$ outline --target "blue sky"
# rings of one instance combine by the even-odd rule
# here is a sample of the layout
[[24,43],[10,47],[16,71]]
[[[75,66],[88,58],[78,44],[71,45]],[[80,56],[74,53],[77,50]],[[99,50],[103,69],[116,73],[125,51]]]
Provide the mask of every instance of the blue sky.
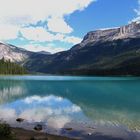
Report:
[[0,10],[0,31],[1,29],[0,37],[0,41],[8,43],[33,51],[39,51],[43,50],[48,51],[54,53],[60,51],[66,50],[70,48],[75,44],[79,43],[87,32],[103,28],[106,28],[122,26],[127,24],[133,20],[139,20],[140,14],[140,0],[56,0],[36,0],[36,2],[33,0],[12,0],[10,2],[7,0],[0,0],[2,4],[2,8]]
[[68,21],[68,22],[75,30],[75,34],[82,37],[87,32],[92,30],[96,30],[96,29],[112,27],[121,26],[126,24],[130,21],[135,17],[136,17],[136,13],[135,13],[134,9],[138,8],[138,1],[136,0],[98,0],[98,1],[94,3],[94,2],[90,4],[88,8],[81,12],[76,12],[71,15]]

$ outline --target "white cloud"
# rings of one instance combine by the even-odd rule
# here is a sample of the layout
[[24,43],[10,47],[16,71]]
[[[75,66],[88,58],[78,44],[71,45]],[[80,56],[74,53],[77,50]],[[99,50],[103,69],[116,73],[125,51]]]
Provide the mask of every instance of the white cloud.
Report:
[[56,40],[63,41],[64,39],[64,35],[59,33],[57,33],[54,38]]
[[13,39],[17,38],[19,29],[18,26],[8,25],[1,24],[0,27],[0,39],[4,41],[4,40]]
[[[1,5],[0,12],[0,40],[3,41],[9,40],[18,38],[19,31],[21,32],[24,38],[31,41],[46,42],[58,41],[65,42],[73,44],[75,44],[79,43],[81,39],[80,38],[68,35],[66,34],[70,34],[74,29],[66,22],[65,17],[75,12],[76,11],[80,11],[85,9],[92,2],[97,1],[95,0],[43,0],[9,0],[0,0]],[[40,20],[42,23],[46,23],[46,25],[34,27],[30,26],[32,25],[36,25]],[[53,50],[51,51],[56,52],[59,50],[64,50],[60,47]],[[34,46],[36,47],[31,46],[32,49],[39,48],[41,48],[41,46]],[[49,50],[53,48],[50,47],[46,47],[48,48],[42,47]]]
[[[36,52],[41,51],[47,51],[53,53],[54,53],[66,50],[66,48],[62,47],[55,47],[55,44],[51,42],[56,41],[58,41],[71,44],[73,45],[81,42],[82,39],[78,37],[67,35],[66,35],[59,33],[55,34],[48,32],[45,28],[41,27],[28,27],[23,28],[19,30],[22,35],[25,39],[30,40],[30,43],[29,44],[20,46],[22,48],[32,51]],[[40,42],[49,42],[51,43],[48,43],[48,46],[44,45],[46,46],[40,45]]]
[[37,1],[31,0],[0,0],[1,5],[0,12],[0,23],[8,24],[13,25],[21,25],[19,26],[27,25],[32,23],[33,24],[37,23],[39,21],[48,21],[48,26],[51,31],[65,33],[70,33],[73,29],[65,22],[64,17],[65,16],[70,14],[77,10],[82,10],[88,6],[91,2],[96,1],[94,0],[57,0],[59,1],[53,0],[35,0]]
[[45,30],[45,28],[41,27],[35,27],[37,28],[33,27],[29,27],[27,28],[23,28],[19,31],[22,33],[23,37],[29,40],[39,41],[42,42],[49,41],[53,41],[54,37],[53,34],[50,33]]
[[49,32],[44,28],[42,27],[27,27],[20,29],[20,31],[24,38],[25,38],[29,40],[43,42],[49,42],[57,40],[62,41],[64,37],[64,35],[59,33],[56,34],[56,35]]
[[27,28],[22,28],[20,31],[24,38],[28,39],[29,40],[43,42],[50,41],[48,42],[54,41],[58,41],[65,42],[69,43],[74,44],[80,43],[82,39],[78,37],[65,35],[60,33],[54,34],[51,33],[46,30],[45,28],[41,27],[31,27]]
[[72,36],[68,36],[66,37],[65,37],[64,41],[69,43],[76,44],[80,43],[82,40],[81,38]]
[[55,17],[51,18],[48,20],[48,29],[53,32],[66,33],[71,33],[73,30],[65,21],[63,18]]
[[88,6],[92,1],[96,1],[94,0],[57,0],[59,1],[53,0],[35,0],[37,1],[31,0],[9,0],[0,0],[1,5],[0,12],[0,16],[4,21],[8,21],[11,23],[15,24],[20,23],[18,24],[30,23],[28,22],[33,23],[42,20],[46,20],[47,18],[51,16],[54,17],[62,17],[70,14],[77,10],[82,10]]
[[50,45],[51,46],[47,45],[49,46],[45,46],[38,44],[27,44],[29,45],[24,45],[20,46],[20,47],[30,51],[37,52],[42,51],[51,52],[49,53],[54,53],[66,50],[65,48],[52,46]]
[[136,12],[137,17],[136,17],[129,22],[133,22],[140,21],[140,0],[138,0],[138,8],[136,9],[134,9],[135,14]]

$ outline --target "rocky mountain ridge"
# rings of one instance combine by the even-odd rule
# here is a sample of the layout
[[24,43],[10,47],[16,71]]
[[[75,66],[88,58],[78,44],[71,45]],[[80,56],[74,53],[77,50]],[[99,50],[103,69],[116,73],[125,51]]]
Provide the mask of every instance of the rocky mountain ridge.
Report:
[[116,28],[101,30],[92,31],[88,33],[84,37],[81,43],[75,45],[70,49],[67,51],[60,52],[55,54],[37,53],[26,53],[26,51],[24,51],[23,55],[18,54],[17,56],[21,56],[21,60],[25,59],[22,63],[29,71],[34,72],[54,74],[66,74],[83,75],[81,74],[88,75],[140,75],[140,23],[134,22],[128,25]]
[[[91,31],[87,33],[84,37],[82,41],[79,45],[79,48],[81,48],[87,45],[88,43],[92,43],[92,45],[94,45],[99,42],[102,43],[100,42],[114,41],[120,39],[126,39],[140,37],[140,23],[136,22],[131,22],[133,23],[123,26],[114,28],[106,29],[100,29],[95,31]],[[72,48],[75,49],[77,48]]]

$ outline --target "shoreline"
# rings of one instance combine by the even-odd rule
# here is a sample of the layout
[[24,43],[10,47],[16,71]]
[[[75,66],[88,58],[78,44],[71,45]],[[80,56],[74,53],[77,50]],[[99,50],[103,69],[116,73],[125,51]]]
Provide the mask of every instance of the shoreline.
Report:
[[38,132],[34,130],[28,130],[21,128],[17,128],[11,127],[11,130],[14,134],[17,140],[77,140],[75,139],[66,137],[58,135],[49,134],[44,132]]
[[[49,126],[45,127],[41,123],[34,123],[31,125],[27,123],[28,124],[24,124],[25,123],[23,122],[19,123],[16,124],[18,125],[10,125],[10,127],[12,131],[15,135],[17,139],[15,140],[93,140],[91,139],[98,140],[140,140],[140,132],[138,131],[131,131],[126,129],[121,126],[108,126],[106,125],[102,126],[98,124],[96,125],[86,125],[75,123],[65,125],[63,128],[58,129],[54,128],[50,128]],[[42,129],[40,130],[36,130],[34,129],[37,124],[38,124],[42,125]],[[24,127],[23,124],[25,125]]]
[[[40,132],[33,130],[28,130],[21,128],[17,128],[11,127],[11,130],[15,137],[14,136],[15,140],[93,140],[91,139],[98,140],[133,140],[131,139],[139,140],[139,137],[136,138],[135,136],[134,139],[130,137],[131,138],[124,138],[117,136],[119,137],[108,135],[103,135],[102,133],[98,133],[91,136],[90,134],[85,137],[77,138],[72,138],[65,136],[58,135],[46,133],[41,131]],[[11,139],[2,139],[5,140],[13,140]],[[0,138],[1,140],[1,135]]]

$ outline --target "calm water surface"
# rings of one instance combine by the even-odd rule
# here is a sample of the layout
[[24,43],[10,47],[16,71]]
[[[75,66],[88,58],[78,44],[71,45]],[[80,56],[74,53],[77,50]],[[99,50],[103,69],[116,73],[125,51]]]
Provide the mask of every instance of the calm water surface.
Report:
[[15,121],[16,118],[20,117],[25,119],[31,122],[43,122],[52,127],[63,128],[67,124],[73,122],[86,123],[90,123],[106,125],[106,124],[121,125],[132,130],[140,130],[140,78],[134,77],[126,77],[128,78],[120,77],[82,77],[60,76],[0,76],[0,119],[8,121]]

